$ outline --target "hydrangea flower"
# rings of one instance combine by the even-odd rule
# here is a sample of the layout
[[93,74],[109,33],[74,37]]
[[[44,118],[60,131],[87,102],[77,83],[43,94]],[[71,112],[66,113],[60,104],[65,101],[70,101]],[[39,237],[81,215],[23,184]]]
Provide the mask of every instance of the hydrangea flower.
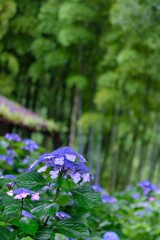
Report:
[[19,188],[17,189],[8,191],[7,194],[11,196],[15,195],[14,198],[14,199],[18,199],[20,200],[26,198],[27,196],[31,196],[31,200],[33,201],[35,200],[39,200],[40,196],[39,198],[39,193],[29,190],[25,188]]
[[92,187],[93,189],[101,194],[101,196],[103,203],[108,203],[113,204],[117,201],[116,198],[113,197],[108,195],[106,191],[99,185],[93,185]]
[[[3,175],[5,176],[1,176],[0,178],[7,178],[13,180],[14,180],[17,178],[13,175]],[[7,183],[6,185],[9,189],[13,188],[16,184],[16,182],[15,181],[13,182]]]
[[18,134],[14,133],[9,133],[5,134],[4,138],[7,140],[12,141],[20,142],[21,140],[20,136]]
[[39,171],[37,172],[42,172],[46,171],[46,169],[50,167],[52,170],[50,171],[50,175],[52,179],[57,178],[60,172],[64,178],[71,177],[74,182],[77,183],[81,181],[82,179],[82,182],[88,182],[93,178],[88,167],[85,164],[86,161],[84,157],[76,152],[76,151],[69,147],[61,147],[63,148],[59,148],[53,152],[44,154],[30,166],[30,170],[31,169],[40,163],[46,165],[37,170]]
[[36,218],[34,215],[24,210],[22,210],[22,214],[21,212],[22,216],[29,218]]
[[132,198],[136,200],[140,198],[140,195],[136,193],[133,193],[132,196]]
[[138,187],[139,186],[143,189],[144,193],[144,195],[147,195],[151,192],[156,190],[156,188],[150,181],[146,180],[143,181],[138,183]]
[[62,219],[67,219],[72,217],[70,215],[66,213],[61,211],[62,212],[57,212],[56,215],[57,218],[61,220]]
[[7,148],[7,153],[5,156],[4,154],[0,155],[0,159],[7,162],[10,166],[13,166],[14,161],[14,157],[18,156],[17,155],[15,151],[9,148],[8,150]]
[[92,187],[96,192],[100,192],[100,193],[104,191],[104,190],[100,185],[96,184],[94,185],[92,185]]
[[8,175],[4,175],[0,177],[1,178],[7,178],[11,179],[15,179],[17,178],[13,175],[12,175],[6,174]]
[[6,155],[2,155],[1,153],[0,158],[0,160],[6,161],[10,166],[13,166],[14,160],[11,156]]
[[116,201],[116,198],[113,197],[106,194],[103,194],[101,195],[103,203],[108,203],[112,204],[116,203],[117,199]]
[[110,231],[109,231],[105,233],[103,237],[103,240],[120,240],[120,239],[117,234],[117,233]]
[[27,151],[32,152],[38,149],[39,149],[39,147],[37,143],[30,139],[26,139],[23,141],[26,145],[21,148]]
[[7,150],[7,154],[12,157],[13,157],[13,158],[17,156],[17,153],[12,149],[8,148]]

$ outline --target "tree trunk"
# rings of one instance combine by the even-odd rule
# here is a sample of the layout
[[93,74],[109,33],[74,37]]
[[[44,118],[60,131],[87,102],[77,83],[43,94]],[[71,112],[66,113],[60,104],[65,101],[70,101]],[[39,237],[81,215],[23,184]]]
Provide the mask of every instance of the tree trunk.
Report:
[[102,152],[101,154],[102,140],[102,125],[101,127],[100,125],[99,130],[97,141],[96,157],[96,171],[95,182],[96,184],[100,184],[100,176],[101,164],[101,160]]
[[77,116],[78,106],[79,93],[77,88],[75,88],[74,93],[73,103],[72,107],[71,118],[70,126],[69,141],[69,145],[70,147],[74,147],[74,143],[76,131],[77,120]]

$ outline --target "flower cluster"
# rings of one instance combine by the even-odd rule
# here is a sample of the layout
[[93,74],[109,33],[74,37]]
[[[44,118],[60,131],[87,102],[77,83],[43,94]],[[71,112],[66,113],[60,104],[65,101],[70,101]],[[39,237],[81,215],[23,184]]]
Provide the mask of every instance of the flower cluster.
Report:
[[8,191],[7,194],[11,196],[15,195],[14,198],[14,199],[18,199],[21,200],[27,197],[27,196],[31,196],[31,200],[34,201],[34,200],[38,200],[40,199],[39,194],[40,193],[29,190],[25,188],[19,188],[17,189]]
[[115,197],[109,196],[105,190],[99,185],[93,185],[92,187],[93,189],[101,194],[101,196],[103,203],[108,203],[113,204],[117,202],[115,201],[117,201]]
[[61,147],[63,148],[59,148],[51,153],[48,153],[44,154],[30,166],[30,170],[31,169],[36,165],[37,165],[41,163],[46,165],[38,169],[38,172],[42,172],[46,171],[47,168],[51,168],[50,175],[51,179],[57,178],[60,173],[63,178],[71,177],[75,184],[81,181],[84,182],[89,182],[93,177],[90,173],[89,169],[85,164],[86,161],[84,157],[76,152],[76,151],[69,147]]
[[138,187],[139,186],[143,189],[144,193],[144,195],[147,195],[151,192],[156,190],[156,188],[150,181],[146,180],[143,181],[138,183]]
[[20,142],[21,140],[20,136],[18,134],[12,133],[9,133],[5,134],[4,138],[7,140],[11,141]]
[[25,144],[26,145],[21,148],[27,151],[32,152],[38,149],[39,149],[39,147],[37,143],[30,139],[26,139],[23,141]]
[[117,233],[109,231],[105,233],[103,237],[103,240],[120,240],[117,234]]

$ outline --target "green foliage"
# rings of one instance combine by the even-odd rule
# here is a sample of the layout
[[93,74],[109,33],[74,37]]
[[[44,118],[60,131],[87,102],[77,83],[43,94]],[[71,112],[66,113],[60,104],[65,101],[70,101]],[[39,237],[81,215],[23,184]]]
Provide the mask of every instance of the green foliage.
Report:
[[[108,173],[103,172],[99,177],[105,183],[107,179],[111,188],[124,186],[128,182],[143,175],[150,178],[149,169],[153,169],[153,178],[158,179],[158,161],[159,149],[158,144],[160,140],[158,130],[160,100],[159,96],[160,88],[159,61],[160,43],[159,39],[160,31],[160,14],[158,1],[154,0],[141,1],[137,0],[100,1],[78,0],[74,1],[66,0],[23,1],[17,0],[2,0],[0,8],[1,15],[0,20],[1,31],[0,36],[0,64],[1,68],[0,79],[0,93],[12,98],[52,120],[46,125],[50,132],[57,129],[61,131],[61,140],[63,145],[70,141],[71,126],[75,126],[74,136],[77,147],[87,149],[90,163],[94,167],[98,169],[97,158],[101,160],[99,169],[103,169],[107,162]],[[12,114],[1,106],[0,113],[15,123],[21,122],[20,116]],[[30,119],[23,117],[23,121],[39,131],[39,121],[34,122]],[[74,86],[78,91],[77,95],[78,109],[74,107],[75,101]],[[94,149],[95,158],[91,158],[90,148]],[[142,157],[145,147],[146,156],[143,156],[146,162],[142,164]],[[131,170],[129,175],[123,167],[124,165]],[[147,167],[150,162],[156,167]],[[54,119],[60,123],[57,127]],[[101,149],[99,154],[97,149]],[[143,165],[143,169],[138,167]],[[138,174],[136,169],[140,169]]]
[[22,231],[31,235],[35,235],[36,232],[38,228],[38,226],[37,222],[33,219],[27,218],[28,217],[24,217],[20,219],[19,223],[19,227]]
[[99,193],[96,192],[91,189],[92,188],[86,187],[81,187],[77,188],[72,191],[73,197],[73,198],[78,206],[84,208],[88,209],[92,208],[99,207],[102,205],[102,201],[100,196]]
[[9,240],[7,239],[13,240],[14,238],[14,237],[13,233],[12,233],[6,228],[2,226],[0,226],[0,232],[1,240]]
[[32,190],[36,191],[47,185],[47,183],[45,179],[44,179],[42,175],[37,172],[27,172],[29,173],[24,173],[17,177],[16,182],[17,182],[17,186],[20,188],[25,187],[23,188],[28,188]]
[[54,234],[52,230],[47,228],[42,228],[37,231],[35,239],[38,240],[53,240],[55,235]]
[[58,212],[59,206],[55,203],[51,204],[46,204],[40,205],[34,208],[33,208],[31,212],[38,218],[45,216],[45,217],[52,216],[57,212]]
[[64,220],[61,220],[56,222],[56,221],[53,222],[55,227],[56,227],[56,232],[61,233],[62,235],[62,233],[66,236],[70,238],[83,239],[87,239],[85,238],[89,237],[89,233],[85,225],[79,222],[68,219]]
[[67,78],[67,81],[66,79],[68,87],[72,87],[75,86],[79,89],[82,90],[86,87],[87,83],[87,80],[84,76],[80,75],[72,75],[74,76],[69,76],[69,78]]

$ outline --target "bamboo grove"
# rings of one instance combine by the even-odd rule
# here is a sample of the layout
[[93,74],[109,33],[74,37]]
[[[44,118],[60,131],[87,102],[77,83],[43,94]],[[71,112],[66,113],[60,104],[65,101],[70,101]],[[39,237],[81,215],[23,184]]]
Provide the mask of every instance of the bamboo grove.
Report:
[[160,128],[159,124],[160,118],[160,43],[159,39],[160,33],[160,3],[156,0],[91,0],[35,0],[31,1],[25,0],[0,0],[0,64],[1,68],[0,77],[0,93],[20,103],[43,116],[59,123],[61,127],[61,145],[67,145],[77,148],[80,153],[85,154],[88,158],[90,167],[95,171],[95,183],[100,182],[111,189],[121,188],[135,181],[139,181],[145,178],[156,182],[160,181],[159,173],[160,167]]

